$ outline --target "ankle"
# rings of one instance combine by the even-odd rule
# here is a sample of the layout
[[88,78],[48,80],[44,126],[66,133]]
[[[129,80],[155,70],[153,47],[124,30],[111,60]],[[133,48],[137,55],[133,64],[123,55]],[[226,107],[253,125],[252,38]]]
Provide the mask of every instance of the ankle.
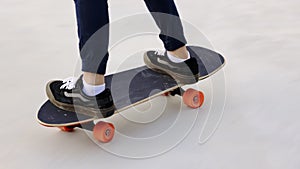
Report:
[[189,53],[186,47],[187,46],[182,46],[184,47],[181,47],[173,51],[167,51],[169,54],[180,59],[188,59],[189,57]]
[[82,89],[83,93],[89,96],[95,96],[103,92],[104,91],[106,86],[105,87],[105,83],[100,85],[91,85],[84,81],[86,80],[82,79],[83,84],[83,88]]
[[87,84],[92,85],[103,85],[105,82],[104,75],[94,73],[88,72],[83,72],[83,79]]

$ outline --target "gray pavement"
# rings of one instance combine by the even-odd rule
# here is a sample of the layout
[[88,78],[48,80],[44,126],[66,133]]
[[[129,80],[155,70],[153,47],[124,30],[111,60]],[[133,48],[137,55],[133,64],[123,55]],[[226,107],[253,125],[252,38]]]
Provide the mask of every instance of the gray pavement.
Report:
[[[207,93],[211,92],[210,84],[225,76],[226,87],[214,84],[222,89],[226,89],[226,97],[224,111],[219,111],[206,130],[204,123],[212,104],[206,102],[193,124],[192,128],[186,127],[187,123],[198,114],[183,106],[179,114],[184,115],[178,125],[173,127],[177,131],[167,138],[163,137],[160,141],[149,143],[138,140],[136,145],[125,139],[124,135],[133,138],[145,138],[152,135],[168,126],[176,116],[172,112],[176,112],[181,101],[180,98],[169,98],[163,114],[160,119],[142,126],[128,123],[120,115],[108,120],[117,123],[118,133],[112,142],[106,145],[96,145],[82,129],[72,133],[65,133],[43,127],[36,122],[35,116],[39,107],[46,98],[45,91],[45,83],[50,79],[64,78],[73,75],[78,69],[78,54],[73,1],[2,0],[0,9],[0,49],[2,60],[0,64],[1,94],[0,153],[0,168],[6,169],[29,168],[132,168],[149,168],[230,169],[298,169],[300,165],[300,125],[299,121],[300,79],[300,42],[299,0],[268,0],[258,1],[250,0],[176,1],[182,18],[193,25],[203,33],[216,50],[226,57],[227,63],[223,71],[216,75],[213,80],[204,81],[197,86]],[[116,21],[127,16],[147,12],[143,2],[134,0],[118,1],[110,0],[111,20]],[[124,51],[130,54],[135,49],[147,48],[141,43],[133,43],[144,38],[149,38],[154,47],[161,45],[157,39],[146,37],[124,41]],[[123,65],[128,57],[120,58],[117,50],[110,57],[108,72],[129,68]],[[151,112],[160,111],[167,99],[157,97],[149,110],[149,105],[129,111],[148,110],[146,117],[151,118]],[[123,115],[132,121],[143,119],[143,116],[127,115]],[[128,65],[133,67],[142,64],[142,59],[138,59]],[[201,131],[206,131],[208,140],[201,138]],[[133,159],[132,157],[143,157],[148,155],[152,158]],[[177,138],[183,132],[184,140]],[[178,145],[173,138],[180,140]],[[215,133],[212,126],[217,126]]]

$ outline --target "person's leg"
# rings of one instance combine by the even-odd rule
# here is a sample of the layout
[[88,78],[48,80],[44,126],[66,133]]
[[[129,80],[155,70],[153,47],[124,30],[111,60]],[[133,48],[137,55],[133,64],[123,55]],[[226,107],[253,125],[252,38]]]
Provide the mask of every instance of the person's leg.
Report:
[[107,117],[113,114],[115,109],[113,100],[111,94],[110,89],[105,88],[104,77],[108,56],[108,50],[109,28],[108,23],[109,21],[107,0],[74,0],[76,7],[76,13],[78,28],[80,54],[82,61],[82,67],[83,75],[77,79],[69,78],[65,80],[57,80],[48,82],[46,88],[46,92],[49,99],[53,104],[60,108],[71,111],[75,111],[75,106],[77,112],[83,111],[84,113],[90,112],[92,116],[96,115],[100,117]]
[[92,85],[100,85],[104,84],[104,75],[106,70],[106,66],[108,58],[109,29],[109,17],[107,0],[75,0],[77,22],[78,28],[79,43],[80,55],[82,60],[82,64],[83,78],[86,83]]
[[144,61],[147,66],[155,71],[164,72],[170,75],[180,83],[185,84],[189,84],[194,83],[198,81],[199,74],[199,70],[197,61],[195,57],[192,57],[192,52],[186,46],[186,40],[184,36],[184,33],[182,24],[175,4],[173,0],[144,0],[148,9],[149,10],[161,32],[159,36],[163,43],[166,50],[165,52],[151,51],[147,51],[144,56]]
[[185,38],[184,35],[182,24],[175,4],[173,0],[144,0],[148,9],[153,17],[157,25],[160,29],[161,31],[159,36],[163,43],[165,48],[168,52],[170,54],[181,59],[187,59],[188,57],[188,53],[185,45],[187,43]]

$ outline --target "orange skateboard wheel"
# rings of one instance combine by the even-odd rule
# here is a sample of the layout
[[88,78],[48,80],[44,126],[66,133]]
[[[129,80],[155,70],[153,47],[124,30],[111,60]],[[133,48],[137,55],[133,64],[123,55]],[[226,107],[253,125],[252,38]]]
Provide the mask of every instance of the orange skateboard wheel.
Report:
[[68,132],[73,132],[74,131],[74,127],[68,126],[61,126],[63,127],[58,127],[61,131]]
[[99,141],[105,143],[109,142],[113,139],[114,135],[115,129],[113,124],[101,121],[99,122],[94,126],[93,131],[94,138]]
[[194,89],[189,88],[191,89],[187,89],[183,94],[183,102],[188,106],[192,108],[197,108],[201,107],[204,102],[204,94],[200,91],[198,91]]

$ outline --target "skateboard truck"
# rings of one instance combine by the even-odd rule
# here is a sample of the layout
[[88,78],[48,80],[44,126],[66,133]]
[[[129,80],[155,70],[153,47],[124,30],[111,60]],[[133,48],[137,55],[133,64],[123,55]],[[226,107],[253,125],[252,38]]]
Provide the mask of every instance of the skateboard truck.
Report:
[[179,87],[178,88],[174,89],[176,90],[170,91],[170,95],[173,96],[177,95],[182,96],[185,91],[183,88]]
[[178,96],[182,96],[185,91],[183,88],[179,87],[171,91],[164,93],[163,96],[169,96],[169,95],[173,96],[178,95]]

